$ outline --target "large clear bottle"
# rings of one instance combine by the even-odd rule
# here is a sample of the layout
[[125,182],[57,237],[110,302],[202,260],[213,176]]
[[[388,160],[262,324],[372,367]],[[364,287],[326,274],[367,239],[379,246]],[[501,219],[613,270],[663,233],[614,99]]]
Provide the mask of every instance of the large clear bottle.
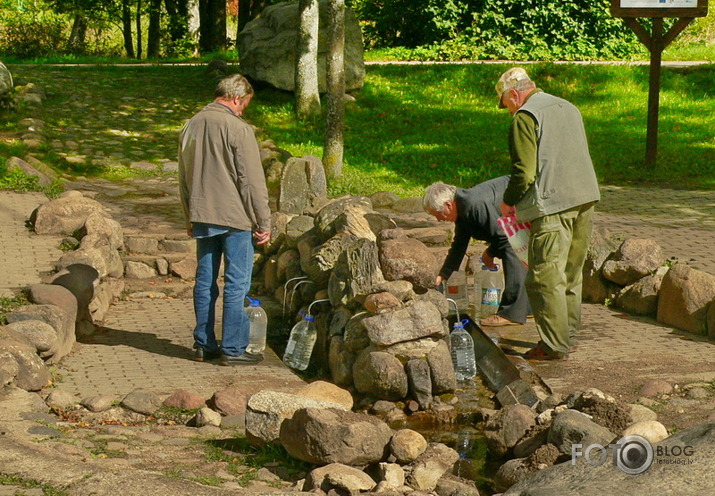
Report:
[[462,381],[471,379],[477,374],[473,339],[469,333],[463,326],[469,321],[465,320],[455,323],[450,338],[451,355],[457,380]]
[[307,369],[309,364],[313,348],[317,339],[317,330],[314,323],[314,317],[310,315],[306,314],[304,318],[293,327],[284,353],[283,360],[289,367],[301,371]]
[[249,342],[246,351],[255,354],[262,354],[266,348],[267,316],[265,311],[260,305],[260,300],[247,298],[249,301],[249,305],[246,309],[249,321]]
[[480,317],[485,318],[497,313],[501,301],[501,297],[504,286],[503,274],[500,269],[500,265],[496,264],[494,268],[490,268],[483,264],[480,271],[479,278],[479,283],[481,291],[481,304]]

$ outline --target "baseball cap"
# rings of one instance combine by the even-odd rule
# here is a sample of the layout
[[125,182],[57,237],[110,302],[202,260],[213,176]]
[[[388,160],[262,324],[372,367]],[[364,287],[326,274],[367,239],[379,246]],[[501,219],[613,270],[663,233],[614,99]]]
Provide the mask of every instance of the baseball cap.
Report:
[[518,86],[520,82],[530,80],[530,79],[525,69],[518,67],[513,67],[504,72],[499,79],[495,86],[495,88],[499,98],[499,102],[498,104],[499,108],[505,108],[501,99],[503,93]]

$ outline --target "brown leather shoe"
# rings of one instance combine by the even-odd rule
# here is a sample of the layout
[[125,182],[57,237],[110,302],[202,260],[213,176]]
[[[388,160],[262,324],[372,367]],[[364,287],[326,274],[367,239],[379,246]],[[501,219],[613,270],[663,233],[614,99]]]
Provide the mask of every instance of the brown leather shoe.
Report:
[[541,341],[538,345],[524,353],[523,357],[528,360],[539,360],[543,361],[552,360],[558,360],[568,358],[568,353],[564,353],[555,351],[550,349],[544,344]]

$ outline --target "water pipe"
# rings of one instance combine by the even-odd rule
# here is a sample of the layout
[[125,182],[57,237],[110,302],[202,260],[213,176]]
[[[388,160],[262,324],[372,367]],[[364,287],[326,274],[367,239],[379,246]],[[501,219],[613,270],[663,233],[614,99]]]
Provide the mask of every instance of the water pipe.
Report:
[[293,281],[299,280],[303,280],[309,278],[306,276],[298,276],[300,277],[295,277],[288,280],[284,285],[283,301],[282,310],[282,315],[285,319],[286,308],[285,307],[286,300],[286,296],[288,291],[287,288],[289,283]]
[[457,321],[461,321],[458,306],[456,302],[456,301],[450,298],[446,298],[447,301],[452,303],[454,305],[457,318]]
[[313,284],[313,281],[309,280],[306,277],[306,279],[298,281],[293,287],[289,303],[289,308],[291,308],[293,304],[295,293],[298,287],[302,284],[306,283]]
[[308,307],[308,311],[307,314],[311,316],[310,311],[311,307],[316,303],[323,302],[331,301],[327,298],[323,299],[314,300]]

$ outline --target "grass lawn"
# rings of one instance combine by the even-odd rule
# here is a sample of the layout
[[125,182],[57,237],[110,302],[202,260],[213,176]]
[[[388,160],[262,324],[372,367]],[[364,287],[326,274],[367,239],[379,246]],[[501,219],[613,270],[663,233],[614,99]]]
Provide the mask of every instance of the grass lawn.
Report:
[[[368,66],[364,88],[355,93],[356,101],[347,104],[344,179],[330,185],[332,194],[369,194],[382,190],[392,190],[403,196],[419,196],[427,185],[438,180],[466,186],[510,172],[506,137],[511,115],[497,108],[493,84],[508,64]],[[602,184],[709,189],[715,188],[715,65],[684,68],[663,68],[661,96],[658,165],[652,169],[644,166],[648,81],[648,66],[552,64],[530,64],[527,69],[541,88],[575,103],[583,113],[596,171]],[[89,159],[86,166],[65,167],[68,172],[92,176],[117,174],[118,167],[109,167],[113,162],[176,160],[176,137],[183,122],[212,99],[213,81],[200,66],[108,67],[9,66],[15,77],[44,86],[49,94],[44,108],[32,113],[48,122],[54,144],[39,152],[50,162],[60,163],[61,153],[85,154]],[[322,121],[302,124],[294,119],[292,94],[263,88],[246,112],[246,118],[266,131],[266,136],[294,155],[312,154],[322,157]],[[17,146],[10,141],[0,145],[1,155],[17,154]],[[0,131],[10,131],[13,125],[11,116],[5,116]],[[72,151],[62,146],[69,142],[78,147]]]

